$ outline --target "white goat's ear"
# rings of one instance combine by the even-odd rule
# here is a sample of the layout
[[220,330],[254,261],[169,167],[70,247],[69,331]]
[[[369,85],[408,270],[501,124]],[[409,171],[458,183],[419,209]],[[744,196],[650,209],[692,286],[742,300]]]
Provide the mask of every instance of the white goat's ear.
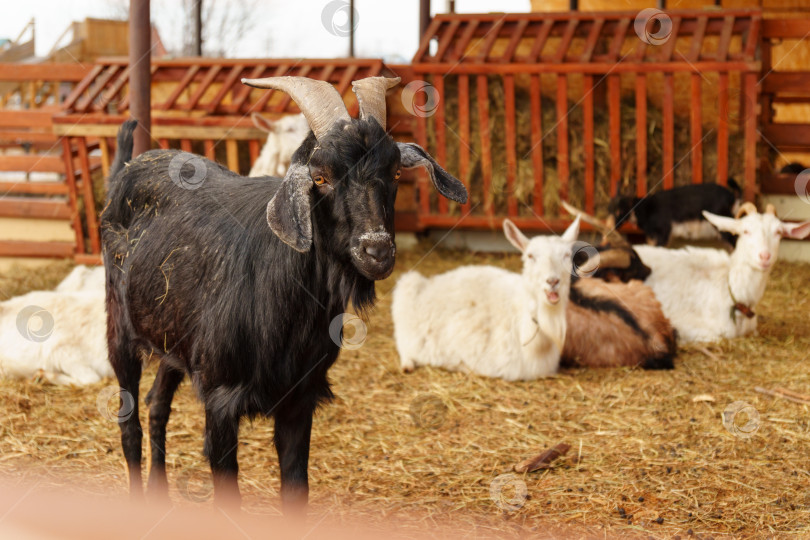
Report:
[[504,233],[508,241],[521,252],[525,251],[526,247],[530,240],[522,233],[512,221],[508,219],[504,219],[503,226]]
[[717,215],[704,210],[702,213],[706,220],[716,227],[718,230],[728,232],[737,235],[741,234],[742,227],[739,220],[732,218]]
[[566,230],[562,235],[562,239],[568,242],[573,242],[577,240],[579,234],[580,224],[580,220],[581,216],[577,214],[577,216],[573,222]]
[[795,239],[803,239],[810,235],[810,220],[802,223],[789,223],[781,222],[780,231],[783,237]]
[[265,132],[269,133],[275,131],[275,122],[269,120],[258,113],[255,112],[251,114],[251,118],[254,125],[259,129]]

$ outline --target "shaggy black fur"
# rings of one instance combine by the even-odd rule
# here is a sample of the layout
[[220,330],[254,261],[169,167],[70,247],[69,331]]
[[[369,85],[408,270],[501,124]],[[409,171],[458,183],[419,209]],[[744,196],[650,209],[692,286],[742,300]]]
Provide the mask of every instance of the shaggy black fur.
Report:
[[[101,219],[107,284],[108,340],[110,360],[122,388],[133,396],[137,407],[120,425],[133,495],[141,495],[141,429],[138,417],[138,384],[141,374],[140,348],[161,360],[158,376],[149,394],[152,455],[149,490],[166,495],[165,429],[174,392],[187,373],[204,405],[206,414],[205,447],[214,478],[215,502],[238,503],[237,470],[238,427],[241,416],[273,416],[281,471],[283,504],[296,509],[306,502],[308,490],[307,467],[313,411],[333,396],[326,375],[341,349],[330,336],[330,324],[351,305],[362,313],[375,301],[374,280],[386,277],[394,266],[393,227],[397,169],[414,165],[400,155],[400,148],[373,119],[339,124],[317,141],[312,133],[295,153],[286,179],[241,177],[202,157],[171,150],[146,152],[121,168],[131,153],[132,122],[122,126],[117,155],[111,176],[108,202]],[[370,232],[389,236],[372,257],[361,237]],[[462,184],[445,173],[433,181],[452,191]],[[323,186],[312,180],[323,176]],[[268,205],[277,193],[283,197]]]
[[[676,187],[670,190],[656,192],[643,198],[617,196],[612,199],[609,206],[609,212],[615,218],[617,227],[626,221],[635,221],[646,237],[657,245],[664,246],[668,244],[673,224],[692,221],[705,220],[701,212],[706,211],[719,215],[732,217],[735,204],[741,197],[741,190],[733,179],[728,179],[729,188],[714,184],[702,184]],[[736,238],[727,233],[722,233],[723,238],[733,246]]]

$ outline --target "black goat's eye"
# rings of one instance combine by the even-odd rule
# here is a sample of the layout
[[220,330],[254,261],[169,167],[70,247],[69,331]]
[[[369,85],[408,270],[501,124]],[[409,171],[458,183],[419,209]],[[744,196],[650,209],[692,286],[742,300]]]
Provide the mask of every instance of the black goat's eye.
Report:
[[326,179],[323,175],[318,175],[313,178],[315,184],[320,186],[326,183]]
[[401,171],[402,170],[398,169],[395,174],[394,179],[395,180],[396,180],[400,179],[401,175]]

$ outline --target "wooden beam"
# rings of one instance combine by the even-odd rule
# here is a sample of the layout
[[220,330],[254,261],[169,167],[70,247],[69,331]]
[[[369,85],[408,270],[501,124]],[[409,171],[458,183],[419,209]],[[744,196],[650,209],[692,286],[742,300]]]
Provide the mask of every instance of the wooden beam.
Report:
[[133,158],[151,148],[151,44],[150,0],[130,0],[129,20],[129,64],[130,68],[129,81],[129,105],[131,116],[139,122],[134,134]]
[[0,198],[0,217],[26,218],[45,219],[66,220],[71,217],[71,213],[67,203],[65,201],[53,200],[46,200],[27,197],[7,197]]
[[71,242],[60,242],[56,241],[36,242],[4,240],[0,240],[0,257],[19,257],[42,258],[69,258],[74,255],[75,245]]

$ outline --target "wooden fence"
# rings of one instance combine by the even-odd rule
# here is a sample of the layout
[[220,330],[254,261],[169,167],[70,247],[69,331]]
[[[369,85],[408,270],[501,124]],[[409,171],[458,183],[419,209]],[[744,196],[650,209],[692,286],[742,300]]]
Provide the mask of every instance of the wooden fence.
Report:
[[[0,185],[0,219],[53,220],[76,223],[76,215],[69,202],[74,192],[66,179],[77,163],[62,155],[63,147],[53,128],[53,117],[60,109],[60,100],[70,89],[87,75],[88,69],[78,64],[24,64],[6,63],[0,66],[0,171],[3,175]],[[71,257],[75,250],[74,242],[65,240],[51,241],[0,239],[0,257]],[[31,173],[50,173],[55,179],[44,181],[31,181]],[[68,156],[75,154],[76,148],[69,148]]]
[[[653,188],[672,188],[679,176],[695,183],[714,181],[725,185],[730,172],[729,145],[733,133],[739,133],[738,156],[744,156],[737,181],[743,184],[746,199],[752,200],[756,191],[756,105],[760,64],[756,57],[762,16],[758,10],[719,10],[715,11],[668,11],[665,23],[652,21],[638,27],[638,12],[602,13],[439,15],[434,18],[413,61],[414,76],[430,84],[438,96],[434,115],[418,115],[417,138],[470,187],[471,203],[458,209],[420,188],[420,220],[421,226],[491,228],[507,215],[522,227],[559,229],[568,222],[558,214],[558,200],[572,200],[592,213],[620,190],[642,197]],[[711,143],[712,176],[707,178],[704,156]],[[686,95],[685,115],[676,115],[678,104]],[[707,109],[718,111],[707,126]],[[499,186],[493,183],[500,173],[504,179]]]

